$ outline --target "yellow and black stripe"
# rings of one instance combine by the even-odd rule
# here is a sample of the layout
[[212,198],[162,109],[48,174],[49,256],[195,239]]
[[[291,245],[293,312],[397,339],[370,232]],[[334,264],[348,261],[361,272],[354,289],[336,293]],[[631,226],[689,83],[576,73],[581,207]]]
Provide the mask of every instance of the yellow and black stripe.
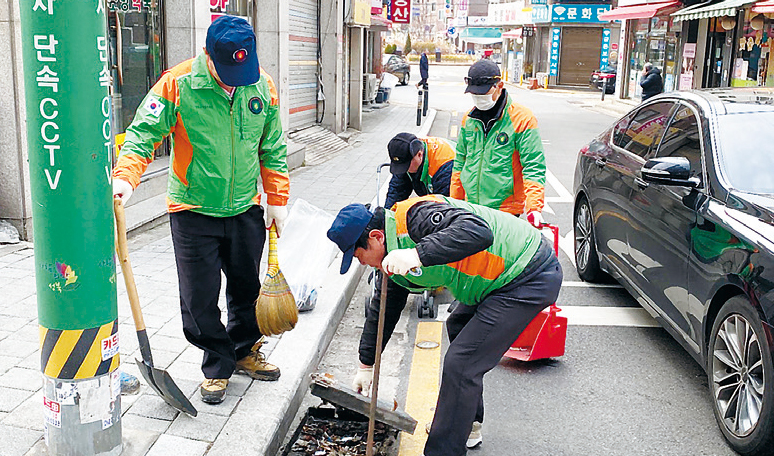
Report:
[[119,364],[119,356],[118,351],[112,358],[102,361],[101,342],[116,333],[118,329],[117,319],[99,327],[77,330],[64,330],[50,329],[40,326],[41,371],[48,377],[62,379],[84,379],[106,374],[116,369]]

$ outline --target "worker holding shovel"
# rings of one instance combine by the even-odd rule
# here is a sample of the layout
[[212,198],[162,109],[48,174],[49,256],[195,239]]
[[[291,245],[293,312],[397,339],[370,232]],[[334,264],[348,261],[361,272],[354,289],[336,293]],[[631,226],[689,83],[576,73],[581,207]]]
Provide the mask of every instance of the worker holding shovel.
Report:
[[[154,148],[170,133],[173,140],[168,183],[167,202],[178,274],[183,331],[188,341],[204,351],[202,369],[205,379],[200,388],[202,401],[213,404],[223,402],[229,378],[236,371],[260,380],[277,380],[281,374],[279,368],[266,362],[259,350],[262,337],[256,322],[254,303],[260,292],[259,269],[267,228],[274,224],[280,236],[287,213],[286,206],[289,195],[289,182],[277,91],[272,78],[259,67],[254,30],[246,20],[233,16],[221,16],[209,26],[203,53],[172,68],[163,74],[143,101],[126,133],[126,138],[113,174],[114,194],[126,201],[140,182],[140,178],[154,156]],[[228,323],[224,328],[218,304],[222,271],[225,275]],[[267,195],[265,221],[258,184],[259,178]]]
[[[395,203],[408,199],[413,192],[420,196],[435,194],[449,196],[449,188],[455,152],[452,145],[443,138],[433,137],[420,138],[410,133],[402,132],[394,136],[388,144],[391,177],[384,206],[390,209]],[[355,390],[367,395],[371,388],[377,335],[377,327],[381,289],[381,274],[378,270],[374,279],[376,291],[367,304],[366,319],[360,341],[359,352],[359,366],[352,385]],[[383,346],[387,344],[407,302],[410,291],[389,279],[387,289]]]
[[341,273],[347,272],[354,256],[363,264],[378,268],[391,275],[392,280],[405,288],[422,289],[444,286],[461,302],[450,317],[447,329],[451,343],[445,357],[441,383],[434,419],[424,451],[424,456],[460,456],[466,454],[466,442],[476,421],[483,420],[483,375],[496,366],[502,355],[541,311],[557,299],[562,279],[562,270],[549,242],[527,222],[500,211],[440,196],[426,196],[407,200],[397,204],[394,211],[378,208],[373,214],[363,205],[351,204],[340,211],[327,234],[343,252]]

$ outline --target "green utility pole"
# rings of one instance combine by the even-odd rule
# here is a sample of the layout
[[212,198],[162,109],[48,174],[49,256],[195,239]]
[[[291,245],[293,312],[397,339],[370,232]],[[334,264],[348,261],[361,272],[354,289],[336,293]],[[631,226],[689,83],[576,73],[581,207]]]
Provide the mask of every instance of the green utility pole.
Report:
[[111,188],[110,70],[108,64],[109,48],[106,33],[106,3],[102,0],[20,0],[25,81],[29,170],[31,182],[41,364],[44,380],[43,402],[45,438],[50,455],[117,455],[121,453],[120,398],[117,309]]

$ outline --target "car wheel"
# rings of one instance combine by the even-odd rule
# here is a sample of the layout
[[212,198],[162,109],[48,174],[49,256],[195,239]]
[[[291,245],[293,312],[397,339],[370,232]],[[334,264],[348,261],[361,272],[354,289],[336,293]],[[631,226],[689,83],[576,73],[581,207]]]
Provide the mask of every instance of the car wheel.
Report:
[[408,76],[407,78],[408,73],[403,73],[403,76],[400,82],[402,86],[403,85],[404,86],[408,84]]
[[588,282],[599,282],[604,276],[604,272],[600,269],[593,224],[593,220],[590,206],[586,198],[583,196],[575,211],[574,220],[574,234],[575,238],[574,245],[576,265],[576,269],[581,279]]
[[737,295],[723,305],[713,325],[708,348],[707,372],[715,417],[723,434],[733,449],[743,455],[770,455],[774,450],[774,370],[769,343],[758,314],[747,299]]

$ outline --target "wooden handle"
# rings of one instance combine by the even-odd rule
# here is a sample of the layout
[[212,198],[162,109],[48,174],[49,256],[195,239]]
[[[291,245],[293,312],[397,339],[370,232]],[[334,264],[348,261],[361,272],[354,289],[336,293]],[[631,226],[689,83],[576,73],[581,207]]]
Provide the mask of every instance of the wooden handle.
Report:
[[119,261],[124,278],[125,283],[135,325],[138,332],[146,329],[142,315],[136,286],[128,253],[128,245],[127,241],[125,216],[123,204],[121,198],[114,198],[114,210],[116,222],[117,241],[116,246]]
[[271,224],[269,231],[268,269],[271,271],[269,273],[273,275],[279,270],[278,260],[277,245],[278,239],[275,222]]

